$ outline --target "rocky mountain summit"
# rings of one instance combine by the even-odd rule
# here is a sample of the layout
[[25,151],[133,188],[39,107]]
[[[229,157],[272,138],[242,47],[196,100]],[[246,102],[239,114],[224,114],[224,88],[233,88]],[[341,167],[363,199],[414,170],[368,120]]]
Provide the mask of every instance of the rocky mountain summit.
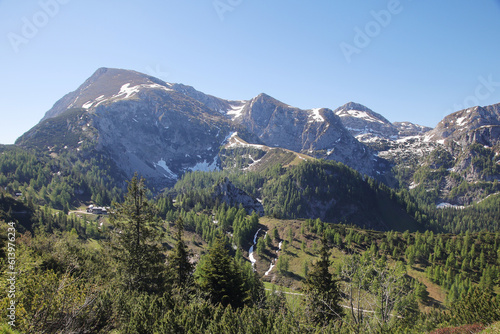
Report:
[[[78,150],[90,146],[109,155],[124,174],[130,177],[136,170],[158,188],[172,185],[185,171],[214,170],[220,169],[219,151],[232,133],[238,132],[239,137],[253,144],[264,144],[270,147],[280,147],[318,157],[342,162],[364,174],[383,179],[391,167],[387,162],[375,156],[373,151],[358,141],[346,130],[341,121],[329,108],[304,110],[289,106],[265,94],[261,94],[248,101],[229,101],[202,93],[189,86],[169,83],[134,71],[100,68],[76,90],[64,96],[45,115],[41,122],[18,140],[17,144],[24,146],[36,145],[53,150],[71,149]],[[54,124],[58,125],[59,135],[50,136],[54,131]],[[64,138],[74,138],[69,145]]]
[[386,173],[390,166],[383,160],[375,156],[373,151],[355,139],[343,125],[340,119],[331,109],[323,108],[304,110],[287,105],[265,94],[261,94],[244,104],[238,116],[234,117],[234,122],[243,126],[250,132],[255,134],[264,144],[270,147],[279,147],[310,155],[317,158],[339,161],[365,174],[377,177]]
[[449,143],[453,141],[463,144],[469,144],[477,142],[483,145],[492,146],[496,145],[500,139],[500,104],[497,104],[489,106],[483,107],[478,106],[458,111],[445,117],[426,137],[430,140],[440,140]]
[[409,122],[398,122],[392,123],[383,116],[360,104],[352,102],[350,102],[334,110],[334,113],[340,117],[344,125],[356,139],[362,142],[367,143],[377,142],[383,140],[387,140],[394,141],[405,137],[421,135],[431,130],[431,128],[414,124]]
[[53,107],[46,113],[42,121],[59,115],[70,109],[74,109],[78,108],[89,109],[96,108],[100,105],[110,104],[116,101],[138,98],[137,94],[146,89],[158,89],[167,91],[171,90],[170,85],[161,80],[135,71],[106,68],[100,68],[90,77],[76,90],[67,94],[55,103]]
[[[26,146],[42,143],[51,150],[75,149],[79,150],[89,146],[108,155],[128,178],[136,171],[145,177],[158,189],[174,183],[186,171],[218,169],[218,150],[234,126],[225,116],[183,93],[179,87],[133,71],[110,69],[100,69],[75,91],[68,94],[56,103],[40,123],[18,140],[17,144]],[[60,136],[65,138],[49,137],[47,133],[53,131],[53,124],[58,124],[61,129]],[[64,139],[69,137],[78,138],[72,142],[76,147],[68,146]],[[61,145],[55,145],[55,138]]]

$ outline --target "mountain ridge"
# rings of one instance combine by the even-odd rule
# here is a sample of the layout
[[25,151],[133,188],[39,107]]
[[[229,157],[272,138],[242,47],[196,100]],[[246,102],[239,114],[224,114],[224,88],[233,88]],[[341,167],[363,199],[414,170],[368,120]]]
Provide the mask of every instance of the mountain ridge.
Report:
[[[367,175],[384,179],[391,166],[375,156],[371,150],[351,136],[331,109],[323,108],[304,110],[290,106],[264,93],[249,100],[233,101],[221,99],[198,91],[191,86],[168,83],[135,71],[101,68],[74,91],[67,94],[53,105],[36,128],[40,128],[48,119],[53,119],[71,109],[83,110],[86,118],[91,118],[74,135],[79,137],[78,143],[86,140],[83,127],[93,130],[98,149],[106,149],[128,176],[134,169],[164,186],[173,183],[185,170],[196,170],[200,168],[217,169],[220,162],[217,156],[217,148],[223,146],[225,138],[233,131],[250,134],[245,139],[254,144],[262,143],[272,147],[280,147],[322,158],[339,161]],[[29,131],[16,142],[25,146],[33,136],[33,131]],[[163,177],[171,180],[161,183]],[[139,150],[139,141],[144,142]],[[203,144],[195,145],[196,141]]]
[[[75,90],[59,99],[37,125],[15,141],[18,146],[33,146],[56,153],[66,150],[79,150],[87,147],[107,153],[126,176],[131,176],[136,170],[149,179],[157,190],[172,185],[187,171],[223,169],[220,151],[235,131],[246,143],[289,150],[315,158],[339,161],[360,172],[396,187],[395,177],[407,187],[420,184],[418,170],[425,166],[440,166],[440,162],[428,161],[430,157],[443,157],[443,154],[431,155],[435,150],[445,150],[451,157],[450,170],[438,187],[441,197],[453,192],[453,187],[457,187],[457,173],[467,181],[484,180],[491,182],[498,178],[496,168],[499,162],[477,164],[478,154],[484,162],[499,155],[500,119],[500,104],[466,109],[447,116],[433,129],[408,122],[391,122],[380,114],[358,103],[349,102],[335,109],[324,108],[302,109],[291,106],[264,93],[247,100],[227,100],[203,93],[188,85],[167,82],[135,71],[107,68],[100,68]],[[467,149],[474,143],[482,144],[488,152]],[[404,177],[396,176],[405,168]]]

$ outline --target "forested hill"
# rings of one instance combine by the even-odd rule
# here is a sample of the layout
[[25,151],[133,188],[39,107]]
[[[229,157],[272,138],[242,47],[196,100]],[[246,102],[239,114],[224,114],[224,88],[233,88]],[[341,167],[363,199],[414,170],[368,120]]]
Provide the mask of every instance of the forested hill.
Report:
[[45,205],[67,212],[73,208],[79,207],[82,203],[92,201],[100,205],[110,205],[112,201],[120,200],[123,195],[125,180],[124,176],[116,170],[116,165],[106,155],[89,147],[83,147],[77,151],[63,150],[59,153],[41,151],[35,148],[29,149],[12,146],[0,146],[0,185],[1,191],[13,196],[30,206]]
[[213,186],[226,177],[235,185],[261,201],[267,215],[280,218],[319,218],[326,222],[354,224],[363,227],[381,230],[415,231],[425,229],[413,217],[405,211],[407,207],[398,201],[398,195],[392,190],[370,178],[364,178],[357,172],[340,163],[320,160],[308,161],[284,168],[280,163],[259,172],[236,173],[220,172],[198,172],[186,174],[174,187],[170,194],[176,197],[180,206],[187,210],[195,206],[210,207],[214,204],[212,194]]

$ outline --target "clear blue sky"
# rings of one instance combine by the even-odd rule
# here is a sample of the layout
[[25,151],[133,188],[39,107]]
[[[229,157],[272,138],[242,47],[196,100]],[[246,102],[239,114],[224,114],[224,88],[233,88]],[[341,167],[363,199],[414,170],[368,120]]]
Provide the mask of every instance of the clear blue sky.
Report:
[[281,0],[145,0],[141,1],[111,0],[0,0],[0,99],[0,143],[8,144],[35,125],[59,98],[75,89],[99,67],[112,67],[130,69],[155,75],[166,81],[188,84],[203,92],[227,99],[249,99],[264,92],[288,104],[302,108],[328,107],[333,109],[349,101],[361,103],[393,121],[409,121],[434,127],[446,114],[472,104],[488,105],[500,102],[500,0],[456,0],[452,1],[408,0],[319,0],[315,1]]

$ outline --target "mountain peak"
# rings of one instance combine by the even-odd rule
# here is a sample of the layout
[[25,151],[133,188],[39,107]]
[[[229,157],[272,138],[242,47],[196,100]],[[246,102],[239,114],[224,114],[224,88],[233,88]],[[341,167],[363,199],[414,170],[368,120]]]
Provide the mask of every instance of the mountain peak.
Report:
[[339,109],[349,110],[353,110],[366,111],[373,112],[372,110],[361,104],[354,102],[351,101],[338,108]]
[[387,124],[387,125],[391,124],[386,118],[363,105],[353,102],[349,102],[338,108],[333,112],[341,118],[345,117],[361,119],[368,122],[378,123],[383,124]]
[[252,99],[255,101],[261,100],[264,101],[279,101],[269,95],[265,93],[261,93]]
[[95,107],[109,99],[123,95],[127,98],[139,91],[139,87],[144,88],[163,88],[170,89],[171,85],[161,80],[145,74],[131,70],[101,67],[97,70],[81,85],[74,91],[65,95],[63,98],[56,102],[52,108],[45,114],[43,120],[57,116],[69,109],[76,108],[86,108]]
[[268,106],[280,107],[280,108],[293,110],[294,109],[298,109],[287,104],[265,93],[260,93],[260,94],[253,98],[250,102],[251,105],[258,104],[262,104]]

